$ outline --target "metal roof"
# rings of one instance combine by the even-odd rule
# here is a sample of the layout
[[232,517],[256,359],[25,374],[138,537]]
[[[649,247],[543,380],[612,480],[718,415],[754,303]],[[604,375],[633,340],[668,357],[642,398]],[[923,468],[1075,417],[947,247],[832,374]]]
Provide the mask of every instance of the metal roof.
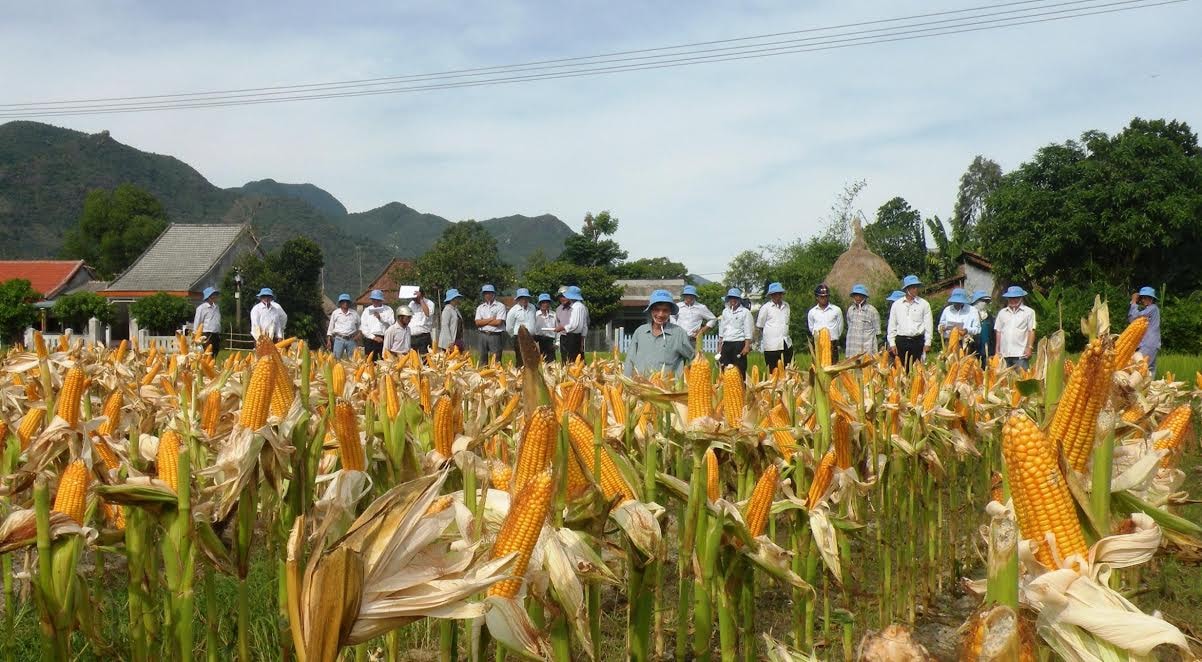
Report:
[[230,249],[248,229],[247,225],[224,224],[184,224],[172,223],[128,269],[109,285],[108,291],[192,291],[194,287]]

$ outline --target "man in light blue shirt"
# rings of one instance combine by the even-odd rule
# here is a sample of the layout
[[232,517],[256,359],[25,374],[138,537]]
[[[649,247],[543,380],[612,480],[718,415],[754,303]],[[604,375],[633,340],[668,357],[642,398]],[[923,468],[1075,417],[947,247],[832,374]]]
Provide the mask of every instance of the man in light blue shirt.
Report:
[[506,315],[506,332],[511,336],[515,353],[515,366],[521,368],[523,364],[521,352],[518,343],[518,328],[524,326],[533,337],[537,330],[536,321],[537,310],[530,303],[531,296],[528,288],[518,288],[515,293],[515,303],[508,311]]
[[670,317],[678,312],[678,307],[668,290],[654,290],[644,311],[650,315],[650,321],[636,329],[630,339],[624,364],[624,373],[629,376],[635,374],[648,375],[665,370],[672,374],[682,374],[685,363],[695,355],[695,349],[688,335],[682,327],[670,323]]
[[[1138,349],[1139,353],[1147,359],[1149,372],[1153,377],[1156,372],[1156,360],[1161,343],[1160,316],[1158,304],[1158,298],[1154,289],[1149,286],[1144,286],[1137,292],[1133,294],[1128,313],[1128,319],[1129,323],[1140,317],[1146,317],[1149,322]],[[1126,366],[1115,366],[1121,368]]]

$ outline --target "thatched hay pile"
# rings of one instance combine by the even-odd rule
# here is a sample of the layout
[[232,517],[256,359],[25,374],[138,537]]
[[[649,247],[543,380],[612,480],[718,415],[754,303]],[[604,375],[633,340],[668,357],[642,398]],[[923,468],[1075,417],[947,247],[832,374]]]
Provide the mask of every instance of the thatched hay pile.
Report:
[[825,281],[832,291],[842,300],[846,300],[853,285],[861,283],[868,287],[875,302],[881,300],[892,291],[900,287],[899,278],[884,259],[870,251],[864,238],[862,228],[858,220],[853,220],[853,239],[848,249],[835,262]]

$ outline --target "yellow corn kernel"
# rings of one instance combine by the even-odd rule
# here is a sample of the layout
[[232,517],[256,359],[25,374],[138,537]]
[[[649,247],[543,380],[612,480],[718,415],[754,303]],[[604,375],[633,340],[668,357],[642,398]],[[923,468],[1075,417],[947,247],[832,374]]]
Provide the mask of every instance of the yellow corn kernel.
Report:
[[511,467],[503,462],[497,461],[492,464],[490,475],[490,482],[493,488],[502,491],[508,491],[511,485],[513,475],[513,471]]
[[1148,318],[1143,316],[1133,319],[1119,336],[1115,343],[1115,367],[1121,370],[1129,367],[1133,356],[1142,341],[1148,326]]
[[106,399],[103,408],[103,416],[107,419],[97,428],[96,433],[106,437],[111,436],[118,427],[120,423],[122,407],[123,407],[123,392],[118,388],[110,393]]
[[1170,412],[1161,422],[1157,429],[1158,432],[1168,431],[1168,436],[1158,440],[1153,447],[1157,450],[1165,450],[1169,453],[1162,460],[1160,465],[1164,468],[1171,468],[1175,463],[1184,447],[1184,443],[1188,433],[1191,414],[1191,408],[1189,404],[1182,404]]
[[793,436],[787,429],[789,425],[787,414],[782,403],[769,412],[769,424],[773,428],[772,435],[778,450],[786,462],[791,459],[797,448],[797,443]]
[[433,501],[422,516],[430,516],[445,511],[453,505],[454,501],[454,497],[451,495],[442,495]]
[[336,362],[332,367],[331,376],[331,382],[330,387],[335,396],[341,396],[344,392],[346,381],[346,370],[344,365],[340,362]]
[[573,383],[564,399],[563,408],[568,411],[579,413],[584,402],[587,392],[587,387],[584,382],[578,380]]
[[745,402],[745,396],[743,378],[737,367],[729,364],[722,372],[723,396],[723,411],[726,424],[731,427],[739,427],[742,418]]
[[712,395],[712,369],[708,358],[699,355],[689,366],[686,376],[686,381],[688,393],[688,401],[687,414],[689,422],[712,416],[713,412]]
[[1085,555],[1087,549],[1071,495],[1060,469],[1054,448],[1044,434],[1029,417],[1020,412],[1010,416],[1003,427],[1002,452],[1009,478],[1009,485],[1017,519],[1023,536],[1034,544],[1036,557],[1048,567],[1055,567],[1052,550],[1045,538],[1049,533],[1053,536],[1061,559],[1073,554]]
[[201,426],[205,433],[211,437],[216,434],[217,427],[220,419],[221,393],[215,389],[206,396],[202,411],[202,419]]
[[154,382],[162,368],[162,363],[161,359],[156,358],[149,363],[146,374],[143,377],[140,383],[141,386],[148,386]]
[[517,596],[522,584],[531,555],[540,535],[550,509],[552,492],[552,479],[549,471],[542,471],[527,482],[515,496],[499,531],[492,550],[492,559],[500,558],[511,553],[516,553],[513,564],[510,568],[511,579],[501,581],[489,588],[488,595],[512,599]]
[[117,348],[111,356],[112,362],[114,364],[119,364],[123,361],[128,350],[129,344],[128,340],[124,339],[120,341],[120,342]]
[[815,361],[818,367],[826,367],[832,364],[832,353],[830,330],[824,327],[819,329],[815,337]]
[[768,519],[779,476],[779,470],[775,464],[770,464],[765,470],[757,482],[746,507],[744,519],[751,537],[756,538],[765,532]]
[[546,470],[550,465],[555,449],[557,433],[557,420],[551,406],[540,406],[534,411],[525,427],[518,450],[512,489],[516,494],[530,479]]
[[181,442],[179,434],[174,430],[165,430],[160,438],[156,458],[156,470],[158,479],[166,483],[174,492],[178,492],[180,478],[178,470],[178,461]]
[[432,400],[429,380],[419,371],[415,378],[418,383],[419,402],[423,413],[429,415],[432,410]]
[[43,335],[40,331],[34,331],[33,337],[36,355],[40,361],[48,358],[48,352]]
[[825,495],[832,481],[836,458],[835,449],[831,448],[823,455],[810,486],[807,498],[807,509],[814,509]]
[[1109,396],[1111,380],[1115,365],[1115,354],[1106,347],[1103,339],[1094,339],[1080,357],[1078,364],[1053,415],[1048,436],[1075,472],[1084,472],[1095,440],[1098,414]]
[[848,469],[851,465],[851,426],[849,420],[842,414],[840,413],[835,415],[835,422],[833,431],[836,466],[839,469]]
[[358,421],[353,407],[345,401],[339,401],[335,408],[334,431],[339,444],[339,450],[343,470],[365,471],[365,455],[360,439]]
[[909,402],[912,407],[921,401],[925,386],[924,373],[920,365],[915,369],[913,378],[910,385]]
[[79,422],[80,404],[84,392],[86,376],[80,367],[76,366],[68,370],[64,378],[63,385],[58,397],[57,408],[58,416],[68,423],[72,428]]
[[255,363],[248,382],[245,386],[239,422],[242,427],[253,430],[257,430],[266,425],[272,392],[275,367],[269,357],[260,357]]
[[21,450],[25,450],[28,446],[31,440],[41,429],[45,419],[46,410],[43,408],[34,408],[27,411],[22,418],[18,428],[17,434],[20,444]]
[[83,461],[77,460],[67,465],[61,475],[52,510],[68,516],[78,524],[83,525],[85,510],[86,493],[90,479],[90,473]]
[[586,464],[579,468],[591,476],[594,471],[594,463],[600,462],[600,487],[605,498],[610,501],[619,498],[619,502],[635,499],[635,495],[633,490],[621,475],[604,444],[601,445],[599,455],[594,452],[594,436],[593,427],[578,414],[571,412],[568,420],[569,439],[575,452],[571,460],[579,463],[581,458],[585,458]]
[[119,459],[112,447],[101,437],[94,437],[92,440],[93,448],[101,459],[103,464],[107,470],[113,470],[118,468],[120,464]]
[[715,502],[720,496],[720,484],[719,467],[715,452],[712,448],[708,448],[704,456],[706,477],[706,493],[708,501]]
[[433,425],[434,449],[445,458],[450,458],[452,453],[452,447],[457,431],[455,424],[454,408],[452,398],[447,394],[438,399],[434,406]]
[[961,348],[960,344],[962,339],[962,333],[960,327],[955,327],[950,331],[945,348],[946,352],[950,354],[957,354]]
[[399,412],[400,402],[395,381],[391,374],[386,374],[383,382],[385,409],[387,416],[390,420],[395,419]]

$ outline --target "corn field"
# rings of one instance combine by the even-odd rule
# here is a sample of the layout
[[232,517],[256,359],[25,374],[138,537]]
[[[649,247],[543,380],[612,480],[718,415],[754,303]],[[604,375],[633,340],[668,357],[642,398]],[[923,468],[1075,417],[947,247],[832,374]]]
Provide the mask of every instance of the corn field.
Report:
[[[886,353],[832,362],[828,338],[819,337],[810,368],[718,372],[702,357],[677,375],[626,378],[618,356],[564,366],[541,364],[532,338],[519,337],[526,369],[482,365],[456,352],[343,361],[288,340],[216,361],[195,338],[178,337],[179,352],[168,356],[124,344],[113,350],[67,343],[8,351],[0,375],[5,641],[12,643],[15,611],[33,601],[44,659],[191,659],[398,660],[421,638],[444,660],[728,660],[928,659],[910,630],[930,604],[950,591],[965,591],[979,604],[959,631],[961,660],[1146,660],[1172,648],[1188,659],[1190,643],[1167,615],[1145,613],[1128,597],[1149,559],[1202,546],[1202,528],[1173,512],[1188,501],[1178,460],[1196,441],[1190,426],[1202,376],[1152,378],[1136,350],[1143,326],[1112,333],[1102,306],[1086,320],[1092,342],[1075,363],[1065,358],[1061,333],[1042,340],[1032,370],[982,363],[955,344],[908,370]],[[126,586],[128,643],[105,641],[95,602],[100,573]],[[249,614],[266,598],[278,616],[280,650],[256,649]],[[265,558],[278,578],[272,596],[251,595],[247,577],[253,560]],[[221,575],[237,583],[234,605],[218,601],[214,586]],[[218,612],[236,611],[235,635],[217,632]],[[786,612],[788,618],[762,619],[765,608]]]

